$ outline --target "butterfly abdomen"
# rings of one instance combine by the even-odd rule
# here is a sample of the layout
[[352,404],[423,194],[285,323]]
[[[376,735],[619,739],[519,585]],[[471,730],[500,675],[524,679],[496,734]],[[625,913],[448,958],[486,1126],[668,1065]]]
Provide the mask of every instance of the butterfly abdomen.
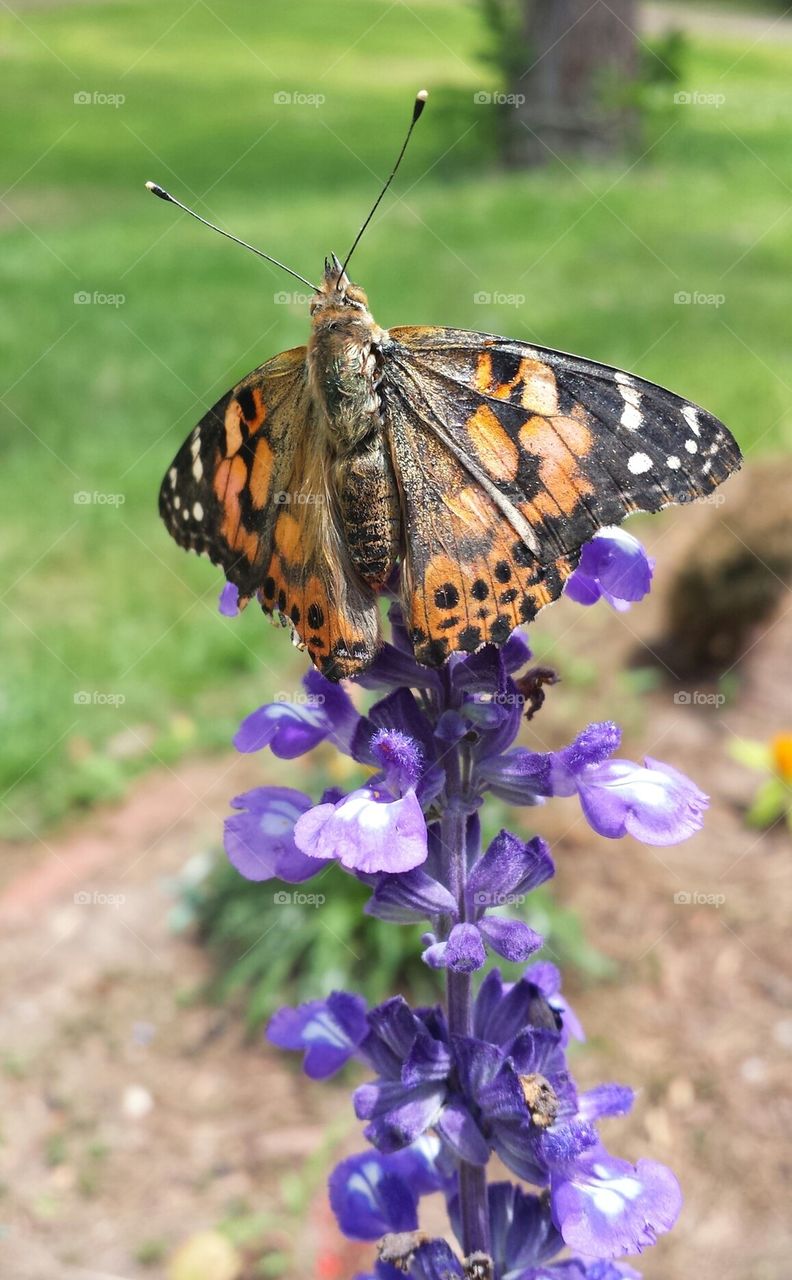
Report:
[[400,549],[400,506],[395,477],[382,434],[376,432],[353,454],[348,454],[336,464],[337,490],[345,538],[353,566],[365,583],[374,589],[383,587],[395,564]]

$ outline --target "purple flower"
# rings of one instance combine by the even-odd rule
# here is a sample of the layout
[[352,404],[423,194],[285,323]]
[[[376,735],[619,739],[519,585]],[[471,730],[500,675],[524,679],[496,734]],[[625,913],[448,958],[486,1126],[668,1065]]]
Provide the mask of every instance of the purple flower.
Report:
[[[529,892],[554,874],[555,869],[546,844],[540,837],[526,843],[503,829],[471,869],[466,888],[467,921],[455,923],[446,939],[438,942],[433,935],[427,935],[427,946],[422,958],[433,968],[448,968],[461,972],[472,972],[482,967],[486,961],[486,945],[509,961],[521,963],[542,946],[544,939],[523,921],[487,914],[491,908],[519,904]],[[455,903],[449,913],[455,919],[458,913]]]
[[654,564],[638,540],[621,528],[607,528],[600,531],[583,547],[578,567],[565,584],[565,594],[578,603],[588,606],[603,598],[616,610],[624,611],[630,608],[631,603],[639,601],[650,591]]
[[553,1218],[567,1245],[592,1258],[610,1258],[642,1252],[673,1226],[681,1209],[682,1197],[677,1179],[665,1166],[650,1160],[639,1160],[637,1165],[610,1156],[600,1145],[575,1161],[567,1170],[554,1174],[551,1180],[551,1199]]
[[324,803],[310,810],[299,819],[294,829],[297,848],[317,859],[337,859],[347,869],[364,873],[411,871],[427,858],[427,827],[416,789],[422,771],[422,755],[417,744],[400,731],[381,730],[375,734],[371,743],[372,754],[382,767],[382,773],[367,786],[357,789],[335,803]]
[[[526,1276],[551,1276],[553,1272],[544,1270],[543,1265],[562,1249],[564,1243],[552,1220],[548,1201],[507,1182],[495,1182],[488,1185],[491,1250],[496,1275],[504,1280],[522,1280]],[[461,1238],[458,1197],[454,1196],[449,1203],[449,1215],[457,1239]],[[542,1270],[534,1272],[534,1267]]]
[[315,670],[310,670],[303,679],[304,693],[297,698],[266,704],[244,718],[234,738],[234,745],[240,752],[251,753],[269,746],[275,755],[285,759],[292,759],[306,753],[328,737],[342,750],[349,754],[352,736],[360,718],[347,694]]
[[251,880],[260,881],[276,878],[292,883],[301,883],[323,869],[323,862],[300,851],[295,843],[294,834],[296,821],[312,806],[310,798],[297,790],[279,787],[258,787],[231,800],[232,807],[241,811],[225,819],[224,827],[224,846],[229,859],[240,874]]
[[423,1137],[402,1151],[387,1155],[371,1151],[352,1156],[336,1166],[329,1178],[330,1203],[341,1230],[349,1239],[375,1240],[386,1234],[416,1230],[418,1225],[417,1204],[421,1196],[443,1188],[449,1180],[438,1170],[435,1162],[440,1151],[439,1141],[432,1137]]
[[355,1054],[368,1033],[365,1001],[358,995],[341,991],[332,993],[327,999],[307,1002],[295,1008],[285,1007],[277,1011],[270,1020],[266,1034],[271,1043],[288,1050],[304,1050],[303,1070],[312,1079],[324,1079],[334,1074]]
[[617,727],[608,722],[590,726],[569,748],[555,754],[552,775],[553,792],[557,795],[579,794],[584,816],[595,831],[608,838],[619,838],[628,834],[649,845],[670,845],[681,842],[702,828],[702,813],[708,806],[708,797],[687,777],[672,767],[647,757],[643,766],[624,760],[607,760],[602,756],[618,745]]
[[535,985],[547,1001],[548,1005],[561,1020],[562,1043],[566,1045],[570,1037],[582,1042],[586,1039],[581,1023],[561,992],[561,974],[556,965],[546,961],[542,961],[529,966],[525,973],[524,977]]
[[218,609],[221,615],[229,617],[235,617],[240,613],[239,600],[239,590],[237,586],[230,582],[226,582],[220,593],[218,600]]

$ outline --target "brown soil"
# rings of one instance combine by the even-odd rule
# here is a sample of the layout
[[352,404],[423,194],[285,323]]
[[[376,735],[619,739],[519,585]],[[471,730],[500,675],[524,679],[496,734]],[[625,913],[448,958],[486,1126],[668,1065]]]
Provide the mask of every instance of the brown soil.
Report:
[[[168,924],[174,901],[166,884],[195,852],[215,844],[229,797],[262,777],[261,761],[230,758],[195,762],[143,780],[124,803],[36,847],[7,849],[0,949],[8,993],[0,1019],[2,1105],[3,1275],[11,1280],[142,1280],[166,1275],[168,1256],[193,1233],[232,1220],[266,1248],[293,1258],[285,1277],[349,1280],[368,1252],[339,1253],[321,1190],[325,1171],[340,1151],[361,1146],[346,1092],[311,1084],[262,1044],[246,1044],[236,1015],[204,1005],[198,996],[207,971],[204,954]],[[704,1276],[727,1280],[785,1280],[790,1275],[788,1197],[792,1059],[792,986],[785,937],[792,891],[789,835],[779,830],[761,837],[747,829],[742,816],[757,781],[726,754],[731,736],[761,737],[792,726],[792,687],[787,677],[792,625],[788,597],[745,659],[736,696],[722,708],[704,702],[674,703],[674,684],[640,695],[618,673],[628,655],[658,632],[670,570],[704,517],[671,515],[646,527],[661,559],[657,595],[622,619],[602,606],[584,613],[565,604],[547,614],[536,634],[553,635],[578,679],[554,689],[534,728],[554,745],[585,719],[616,712],[627,728],[626,755],[656,754],[692,774],[714,798],[704,833],[677,848],[652,850],[629,840],[613,844],[592,835],[571,799],[523,816],[552,840],[558,866],[558,895],[579,913],[588,937],[616,962],[617,977],[604,985],[567,984],[591,1037],[575,1064],[583,1084],[618,1078],[642,1090],[632,1119],[610,1122],[605,1139],[624,1156],[647,1154],[672,1164],[683,1182],[687,1205],[677,1230],[641,1262],[648,1280]],[[595,684],[584,683],[587,662],[601,669]],[[296,766],[270,768],[293,781]]]

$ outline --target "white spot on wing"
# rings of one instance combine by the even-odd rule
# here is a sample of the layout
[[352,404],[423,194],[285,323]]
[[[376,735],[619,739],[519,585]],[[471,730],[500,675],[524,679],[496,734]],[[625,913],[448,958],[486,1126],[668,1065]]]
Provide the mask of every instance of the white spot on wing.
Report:
[[650,470],[653,464],[651,459],[646,453],[638,452],[631,455],[628,461],[628,469],[632,475],[640,475]]
[[175,466],[170,468],[169,473],[169,479],[171,487],[175,488],[178,476],[177,470]]
[[174,508],[178,511],[181,507],[181,499],[178,494],[174,496],[173,501]]
[[630,430],[636,430],[642,425],[643,417],[640,408],[640,394],[639,390],[625,373],[619,371],[614,375],[624,402],[624,408],[620,420],[621,425]]
[[667,459],[667,465],[670,469],[674,470],[678,469],[681,465],[680,459],[674,455],[670,455]]
[[200,502],[195,502],[192,509],[193,518],[197,521],[201,521],[204,515],[204,511]]
[[685,404],[682,409],[682,415],[696,437],[700,436],[700,426],[698,420],[698,411],[696,407],[690,404]]
[[196,457],[193,464],[192,472],[195,480],[200,481],[203,476],[203,466],[200,457]]
[[689,453],[694,454],[698,452],[698,446],[697,442],[693,439],[688,439],[685,443],[685,448]]

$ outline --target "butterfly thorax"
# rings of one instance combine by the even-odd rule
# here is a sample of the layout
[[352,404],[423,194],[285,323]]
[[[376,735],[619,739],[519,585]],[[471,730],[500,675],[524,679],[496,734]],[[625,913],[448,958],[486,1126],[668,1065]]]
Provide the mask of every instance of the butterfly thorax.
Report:
[[378,589],[387,579],[399,554],[400,510],[395,477],[383,429],[382,406],[379,391],[382,349],[389,337],[371,316],[364,291],[349,282],[336,258],[326,266],[324,283],[311,302],[312,328],[307,355],[309,386],[328,461],[329,486],[354,569],[367,584]]

